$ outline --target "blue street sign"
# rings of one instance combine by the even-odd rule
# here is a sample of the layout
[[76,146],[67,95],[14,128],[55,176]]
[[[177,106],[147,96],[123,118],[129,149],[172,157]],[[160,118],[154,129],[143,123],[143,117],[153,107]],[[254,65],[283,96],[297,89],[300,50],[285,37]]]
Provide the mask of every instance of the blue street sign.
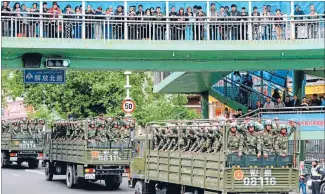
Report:
[[66,75],[65,70],[24,70],[24,83],[28,84],[28,83],[32,84],[34,83],[53,84],[64,84],[66,81]]

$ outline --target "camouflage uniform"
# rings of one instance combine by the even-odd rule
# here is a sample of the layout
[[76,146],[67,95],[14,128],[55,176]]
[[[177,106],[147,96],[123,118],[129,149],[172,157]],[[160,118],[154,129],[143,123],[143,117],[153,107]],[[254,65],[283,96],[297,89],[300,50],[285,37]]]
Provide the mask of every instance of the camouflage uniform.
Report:
[[158,125],[154,125],[150,127],[152,127],[152,133],[153,139],[154,149],[155,149],[157,148],[159,144],[160,136],[158,127],[159,127]]
[[127,121],[123,121],[122,124],[123,124],[121,128],[120,135],[121,133],[121,138],[122,142],[126,143],[129,142],[130,136],[130,126],[128,122]]
[[95,122],[93,121],[91,121],[88,126],[88,140],[87,138],[88,142],[89,142],[93,140],[96,140],[97,132],[97,130],[95,126]]
[[191,146],[195,141],[195,134],[194,129],[190,127],[185,135],[185,140],[186,138],[185,146],[180,150],[184,152],[189,151],[189,150],[191,147]]
[[66,129],[66,133],[64,139],[69,140],[74,130],[73,122],[71,122],[67,124]]
[[167,137],[166,130],[165,128],[161,128],[159,133],[160,135],[159,143],[157,147],[157,148],[154,149],[156,150],[160,150],[167,142]]
[[178,143],[177,145],[178,139],[178,132],[177,128],[173,128],[171,131],[171,137],[170,135],[171,140],[167,148],[167,150],[169,150],[174,151],[178,149]]
[[28,121],[25,117],[20,123],[20,127],[23,135],[27,135],[30,134],[28,126]]
[[[238,132],[237,129],[237,124],[235,123],[231,123],[229,127],[230,129],[229,135],[228,137],[227,148],[228,146],[227,154],[236,153],[242,153],[244,148],[244,139],[243,135]],[[233,129],[234,131],[231,130]]]
[[[280,132],[275,138],[274,148],[277,155],[282,155],[284,156],[288,154],[288,143],[289,139],[292,134],[296,130],[295,126],[292,125],[291,129],[289,133],[287,133],[287,129],[288,127],[284,124],[280,124],[279,126]],[[285,130],[285,133],[282,133],[282,130]]]
[[15,136],[20,136],[22,132],[18,121],[14,121],[12,125],[12,129],[11,133]]
[[217,126],[213,128],[214,134],[215,135],[214,142],[213,142],[211,150],[212,154],[214,154],[218,152],[218,150],[219,152],[223,144],[223,135],[218,126]]
[[210,126],[206,126],[204,130],[203,137],[201,140],[201,146],[199,150],[197,151],[201,153],[204,152],[208,152],[208,154],[211,150],[211,145],[214,140],[215,136],[211,127]]
[[179,147],[181,151],[185,148],[186,144],[186,130],[185,126],[182,126],[180,130],[179,138],[178,143]]
[[168,131],[166,135],[166,145],[165,143],[161,149],[161,151],[164,151],[168,149],[170,144],[171,144],[174,138],[174,132],[173,130],[175,126],[173,125],[168,127]]
[[114,120],[112,121],[110,133],[109,132],[111,139],[109,140],[113,141],[117,141],[119,140],[121,136],[120,132],[121,126],[121,122],[119,117],[117,120]]
[[1,121],[1,133],[8,133],[9,131],[9,123],[4,121]]
[[201,129],[199,128],[195,130],[194,131],[194,139],[195,139],[193,144],[192,145],[189,150],[189,152],[194,152],[198,151],[201,140],[203,138],[202,135],[203,135]]
[[[261,133],[262,147],[262,151],[264,155],[270,155],[274,154],[274,145],[275,131],[271,131],[274,129],[271,120],[266,120],[264,124],[265,128],[265,130]],[[269,128],[271,129],[268,129]]]
[[107,128],[104,122],[99,122],[101,123],[98,123],[97,129],[97,133],[98,139],[100,142],[108,142],[109,138],[107,131]]
[[[246,139],[245,154],[256,154],[261,155],[262,146],[261,139],[258,134],[258,133],[255,132],[256,127],[254,122],[250,122],[248,125],[246,133]],[[253,128],[253,130],[249,129],[252,128]]]

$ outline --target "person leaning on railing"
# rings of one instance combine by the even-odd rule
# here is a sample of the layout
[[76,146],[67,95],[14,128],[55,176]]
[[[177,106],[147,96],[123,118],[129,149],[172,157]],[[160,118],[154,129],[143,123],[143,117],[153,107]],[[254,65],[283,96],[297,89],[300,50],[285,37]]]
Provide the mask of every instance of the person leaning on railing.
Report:
[[276,37],[277,40],[281,40],[282,38],[282,28],[285,28],[285,24],[283,24],[283,18],[281,12],[280,8],[279,10],[278,8],[276,11],[275,19],[274,17],[275,23],[274,21],[275,25]]
[[[30,27],[29,32],[29,37],[39,37],[39,21],[37,20],[39,17],[39,15],[37,14],[31,14],[30,17],[32,17],[31,21],[29,23]],[[34,13],[38,13],[41,11],[38,9],[38,5],[37,3],[33,3],[32,7],[29,11],[29,12]],[[44,28],[43,29],[44,31]]]

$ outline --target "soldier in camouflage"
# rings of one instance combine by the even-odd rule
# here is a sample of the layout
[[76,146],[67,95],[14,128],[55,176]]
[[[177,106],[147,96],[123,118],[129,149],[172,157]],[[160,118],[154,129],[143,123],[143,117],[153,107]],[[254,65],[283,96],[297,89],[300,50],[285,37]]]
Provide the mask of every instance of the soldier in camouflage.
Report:
[[159,125],[158,125],[154,124],[156,125],[151,126],[152,132],[151,130],[153,138],[154,149],[156,149],[158,147],[160,138],[159,129]]
[[97,140],[97,129],[95,125],[95,121],[91,121],[88,125],[87,131],[88,130],[87,136],[88,136],[86,140],[87,140],[88,144],[88,147],[96,147],[97,145],[96,138]]
[[256,132],[255,131],[255,124],[254,122],[250,122],[248,125],[246,133],[246,139],[245,154],[257,154],[257,156],[259,159],[261,155],[262,145],[261,138],[260,138],[258,133]]
[[203,138],[203,134],[202,133],[201,128],[197,128],[196,131],[194,128],[194,140],[195,138],[194,142],[188,151],[190,152],[194,152],[198,151],[200,143],[201,143],[201,139]]
[[66,133],[64,139],[69,140],[73,132],[74,126],[73,127],[73,122],[72,121],[70,122],[65,126],[66,128]]
[[123,120],[122,123],[121,132],[120,130],[121,137],[121,141],[124,143],[128,143],[130,138],[130,123],[125,120]]
[[215,131],[214,133],[215,135],[214,142],[213,142],[211,150],[212,154],[214,154],[220,151],[221,148],[223,144],[223,135],[222,131],[221,131],[219,126],[214,126],[213,129]]
[[269,154],[270,155],[271,155],[275,153],[274,150],[275,131],[272,129],[274,129],[272,124],[273,124],[271,120],[266,120],[264,124],[264,128],[265,128],[261,135],[262,146],[262,150],[264,158],[267,158]]
[[244,138],[242,134],[241,134],[237,131],[237,127],[238,127],[236,123],[231,123],[229,126],[230,129],[228,138],[227,147],[228,147],[227,154],[237,153],[239,155],[237,156],[242,156],[243,151],[244,147]]
[[295,125],[293,121],[289,121],[289,125],[291,126],[290,132],[288,134],[288,129],[287,125],[283,124],[279,124],[280,133],[275,137],[275,139],[274,148],[277,155],[280,156],[284,157],[287,156],[288,152],[288,143],[290,136],[294,133],[296,129]]
[[160,150],[167,142],[167,138],[166,129],[164,128],[160,128],[159,131],[160,136],[159,139],[159,143],[157,147],[156,146],[155,150]]
[[213,141],[214,143],[214,140],[215,136],[213,131],[211,127],[210,127],[208,123],[207,123],[204,129],[203,138],[201,140],[201,146],[199,150],[198,149],[198,153],[201,153],[208,152],[208,154],[211,150],[211,145]]
[[97,128],[97,132],[98,140],[102,143],[107,143],[109,139],[109,138],[106,125],[105,122],[98,122]]
[[181,151],[184,150],[185,146],[186,146],[187,139],[186,138],[187,134],[186,136],[186,129],[188,129],[184,126],[181,126],[180,131],[178,144],[179,146],[179,148]]
[[168,127],[166,137],[166,145],[165,143],[161,149],[161,151],[166,151],[169,145],[172,141],[174,137],[173,130],[173,128],[176,126],[172,125],[168,125]]
[[24,117],[20,123],[20,127],[22,131],[22,135],[24,135],[25,136],[30,134],[29,128],[28,125],[29,124],[27,119],[25,118]]
[[20,136],[21,132],[22,133],[21,129],[19,125],[19,122],[17,121],[13,121],[12,126],[12,134],[16,136]]
[[185,139],[185,143],[186,143],[184,147],[180,150],[183,152],[185,152],[189,151],[190,147],[191,149],[191,145],[195,142],[195,131],[194,133],[195,128],[191,127],[190,126],[186,133],[185,136],[186,134]]
[[177,145],[178,139],[178,131],[176,127],[173,127],[171,130],[170,138],[171,140],[166,150],[165,151],[169,150],[174,151],[178,149],[178,143]]
[[110,140],[113,141],[118,141],[121,136],[120,132],[121,124],[122,126],[121,119],[119,116],[118,118],[117,118],[112,121],[110,133],[110,138],[111,136]]
[[9,131],[9,122],[5,121],[1,121],[1,133],[8,133]]

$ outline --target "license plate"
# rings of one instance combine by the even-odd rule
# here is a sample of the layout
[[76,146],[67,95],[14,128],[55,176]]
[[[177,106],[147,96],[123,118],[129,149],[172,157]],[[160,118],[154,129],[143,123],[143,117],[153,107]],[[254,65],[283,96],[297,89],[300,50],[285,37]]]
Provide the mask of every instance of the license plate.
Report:
[[95,174],[85,174],[85,179],[95,179]]
[[17,157],[10,157],[10,161],[17,161]]

